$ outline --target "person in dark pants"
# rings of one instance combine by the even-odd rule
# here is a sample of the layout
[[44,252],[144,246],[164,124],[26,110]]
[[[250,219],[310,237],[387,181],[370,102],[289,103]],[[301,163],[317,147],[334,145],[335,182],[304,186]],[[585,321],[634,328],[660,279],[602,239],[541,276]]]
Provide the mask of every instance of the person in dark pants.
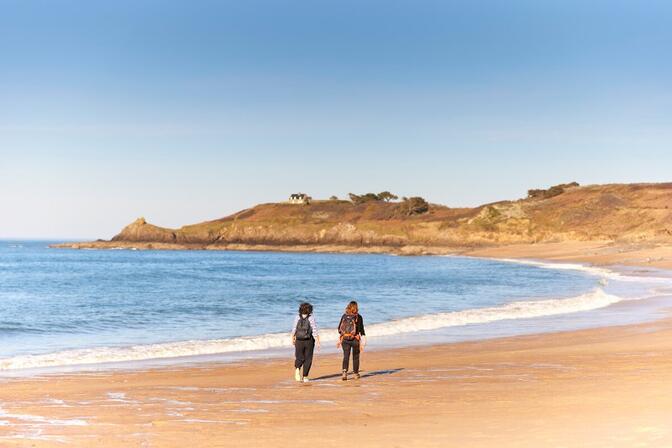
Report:
[[309,382],[308,376],[312,365],[313,355],[315,347],[319,350],[320,344],[319,331],[313,313],[313,306],[309,303],[302,303],[299,307],[299,312],[295,319],[292,334],[292,342],[295,347],[295,380],[301,382]]
[[363,320],[362,316],[358,312],[358,305],[356,301],[351,301],[346,308],[345,312],[341,318],[339,325],[339,339],[337,343],[337,347],[342,347],[343,351],[342,374],[342,380],[346,382],[349,366],[350,353],[352,353],[353,363],[353,372],[356,379],[360,378],[359,370],[360,366],[360,353],[364,348],[366,344],[366,338]]

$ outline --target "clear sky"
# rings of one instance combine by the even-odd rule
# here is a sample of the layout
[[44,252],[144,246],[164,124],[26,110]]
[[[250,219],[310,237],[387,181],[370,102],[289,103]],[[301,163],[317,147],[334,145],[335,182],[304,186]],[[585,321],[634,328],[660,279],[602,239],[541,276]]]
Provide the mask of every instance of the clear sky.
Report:
[[139,215],[160,226],[175,226],[220,217],[256,203],[282,200],[298,190],[317,197],[386,190],[402,195],[420,195],[433,202],[462,206],[524,196],[527,189],[576,180],[581,183],[672,181],[672,1],[392,1],[124,1],[0,0],[0,238],[108,238]]

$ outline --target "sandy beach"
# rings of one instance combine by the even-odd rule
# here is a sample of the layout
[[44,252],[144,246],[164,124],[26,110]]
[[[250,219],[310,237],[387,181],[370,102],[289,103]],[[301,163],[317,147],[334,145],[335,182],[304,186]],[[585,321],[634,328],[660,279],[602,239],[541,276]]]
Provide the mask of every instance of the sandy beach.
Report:
[[[364,352],[362,379],[343,382],[339,379],[340,359],[337,354],[317,355],[311,383],[299,385],[292,380],[291,358],[222,363],[143,370],[69,374],[6,379],[0,390],[0,446],[151,447],[301,446],[355,446],[584,447],[672,446],[672,424],[668,415],[672,405],[672,318],[651,323],[394,350]],[[566,246],[520,247],[474,252],[478,256],[525,257],[591,262],[591,257],[600,257],[601,264],[626,263],[624,252],[614,251],[610,260],[602,247]],[[661,248],[655,255],[637,254],[642,257],[660,257],[659,267],[667,267]]]
[[672,270],[672,246],[664,244],[645,243],[637,244],[623,244],[610,241],[565,241],[567,242],[532,244],[525,244],[491,247],[463,252],[468,255],[495,258],[518,258],[539,259],[560,262],[574,262],[593,265],[606,266],[636,266]]
[[357,440],[359,446],[455,446],[488,447],[588,446],[603,447],[671,446],[672,432],[668,409],[672,408],[672,320],[650,324],[391,351],[374,352],[363,354],[364,376],[344,383],[335,374],[339,369],[338,356],[318,356],[312,384],[293,383],[289,359],[120,373],[83,374],[9,381],[1,389],[0,439],[2,446],[155,447],[286,446],[300,434],[301,443],[318,446],[341,446]]

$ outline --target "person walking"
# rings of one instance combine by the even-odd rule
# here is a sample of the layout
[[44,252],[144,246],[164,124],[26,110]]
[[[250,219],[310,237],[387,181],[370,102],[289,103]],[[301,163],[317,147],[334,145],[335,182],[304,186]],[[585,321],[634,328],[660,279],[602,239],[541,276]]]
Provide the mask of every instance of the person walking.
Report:
[[364,326],[364,321],[358,310],[358,305],[356,301],[351,301],[347,306],[339,324],[339,339],[336,346],[343,348],[342,376],[342,380],[346,381],[348,376],[350,353],[352,353],[353,365],[353,371],[355,379],[359,379],[360,375],[359,371],[360,367],[360,353],[363,351],[366,344],[366,338]]
[[299,306],[298,315],[295,317],[293,329],[291,334],[292,342],[295,347],[295,360],[294,364],[295,370],[295,380],[301,382],[310,382],[308,377],[312,364],[313,357],[315,346],[319,351],[320,345],[319,331],[313,313],[313,306],[309,303],[303,303]]

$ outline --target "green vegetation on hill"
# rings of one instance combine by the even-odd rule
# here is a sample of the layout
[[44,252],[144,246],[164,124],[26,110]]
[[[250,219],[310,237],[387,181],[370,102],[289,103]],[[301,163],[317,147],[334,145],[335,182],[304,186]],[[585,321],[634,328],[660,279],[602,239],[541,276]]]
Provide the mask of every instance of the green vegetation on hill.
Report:
[[388,191],[384,191],[377,194],[373,193],[369,193],[358,195],[353,193],[349,193],[349,197],[351,201],[355,204],[361,204],[366,202],[375,201],[383,201],[388,202],[399,199],[397,198],[399,197],[393,194]]

